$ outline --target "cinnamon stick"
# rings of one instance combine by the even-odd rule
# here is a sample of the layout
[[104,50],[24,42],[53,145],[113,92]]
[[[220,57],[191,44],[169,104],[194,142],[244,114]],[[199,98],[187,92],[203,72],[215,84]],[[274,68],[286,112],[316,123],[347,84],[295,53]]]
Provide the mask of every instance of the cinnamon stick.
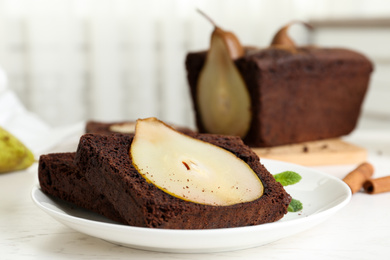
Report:
[[360,190],[365,182],[370,179],[374,172],[374,170],[373,166],[369,163],[366,162],[361,164],[355,169],[346,175],[346,176],[343,180],[350,188],[353,194]]
[[390,191],[390,176],[385,176],[387,177],[384,177],[373,179],[366,181],[363,185],[364,190],[368,193],[371,194],[375,194],[379,193],[388,192]]

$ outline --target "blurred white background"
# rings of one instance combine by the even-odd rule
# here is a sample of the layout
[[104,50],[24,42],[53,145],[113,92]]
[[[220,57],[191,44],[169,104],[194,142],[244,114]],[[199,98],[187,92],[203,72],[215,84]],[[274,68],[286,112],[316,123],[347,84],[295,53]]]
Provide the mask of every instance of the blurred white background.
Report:
[[233,31],[244,45],[267,46],[278,28],[292,20],[300,20],[312,22],[316,29],[310,33],[296,25],[290,32],[299,44],[314,43],[321,46],[340,46],[359,50],[369,56],[375,64],[375,71],[362,116],[390,121],[390,1],[382,0],[239,0],[45,0],[0,0],[0,65],[8,75],[8,85],[18,96],[26,107],[52,126],[60,126],[90,119],[107,121],[132,120],[140,117],[155,116],[172,123],[190,126],[194,125],[193,115],[186,78],[184,63],[186,52],[207,49],[213,26],[195,11],[198,7],[211,16],[222,28]]

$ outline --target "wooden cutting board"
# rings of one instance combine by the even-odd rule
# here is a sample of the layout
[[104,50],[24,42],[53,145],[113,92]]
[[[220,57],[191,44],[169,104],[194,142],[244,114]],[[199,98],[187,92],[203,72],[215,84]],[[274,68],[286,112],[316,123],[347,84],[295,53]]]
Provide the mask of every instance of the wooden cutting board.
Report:
[[257,154],[261,158],[273,159],[308,166],[326,165],[347,164],[355,164],[363,162],[367,160],[367,151],[363,148],[337,138],[335,139],[329,139],[296,144],[265,148],[252,148]]

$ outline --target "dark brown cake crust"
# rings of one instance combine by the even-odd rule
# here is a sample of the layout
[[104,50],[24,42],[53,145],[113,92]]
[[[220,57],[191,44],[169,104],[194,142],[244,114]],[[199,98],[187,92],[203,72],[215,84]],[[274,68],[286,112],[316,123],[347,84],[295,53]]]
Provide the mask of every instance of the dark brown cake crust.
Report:
[[[245,144],[256,147],[267,147],[337,137],[348,134],[355,128],[360,113],[360,109],[368,86],[370,74],[373,69],[371,62],[361,54],[345,49],[298,48],[296,53],[282,49],[270,48],[265,50],[250,51],[242,58],[235,61],[235,62],[245,81],[251,97],[253,117],[249,132],[244,139]],[[188,53],[186,60],[187,75],[195,111],[197,124],[199,132],[205,132],[198,110],[196,102],[196,87],[199,75],[206,58],[206,52]]]
[[38,176],[41,189],[44,193],[74,204],[78,206],[98,213],[108,218],[118,222],[125,223],[123,219],[119,215],[110,202],[101,194],[96,192],[86,180],[83,174],[79,172],[74,162],[75,153],[52,153],[54,154],[41,155],[39,161]]
[[243,160],[258,174],[264,185],[264,195],[255,201],[222,207],[203,205],[185,201],[172,196],[150,184],[137,172],[130,161],[129,152],[132,136],[118,134],[104,135],[87,134],[81,137],[75,160],[80,170],[84,172],[87,179],[97,192],[104,194],[120,214],[127,224],[134,226],[159,228],[182,229],[199,229],[222,228],[254,225],[277,221],[285,215],[291,198],[279,183],[275,181],[273,177],[259,161],[257,155],[244,145],[241,139],[237,137],[206,135],[197,135],[199,139],[222,147],[234,153]]

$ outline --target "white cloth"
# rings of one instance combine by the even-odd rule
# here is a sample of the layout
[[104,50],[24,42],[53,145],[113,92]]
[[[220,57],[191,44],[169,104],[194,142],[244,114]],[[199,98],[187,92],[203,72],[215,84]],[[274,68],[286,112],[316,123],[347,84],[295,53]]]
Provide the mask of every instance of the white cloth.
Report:
[[33,113],[32,113],[25,108],[18,98],[15,93],[8,88],[6,75],[0,67],[0,126],[8,131],[24,143],[34,154],[37,158],[42,153],[46,152],[51,148],[59,144],[62,140],[78,131],[82,130],[84,124],[80,123],[72,126],[62,127],[57,129],[50,126]]

